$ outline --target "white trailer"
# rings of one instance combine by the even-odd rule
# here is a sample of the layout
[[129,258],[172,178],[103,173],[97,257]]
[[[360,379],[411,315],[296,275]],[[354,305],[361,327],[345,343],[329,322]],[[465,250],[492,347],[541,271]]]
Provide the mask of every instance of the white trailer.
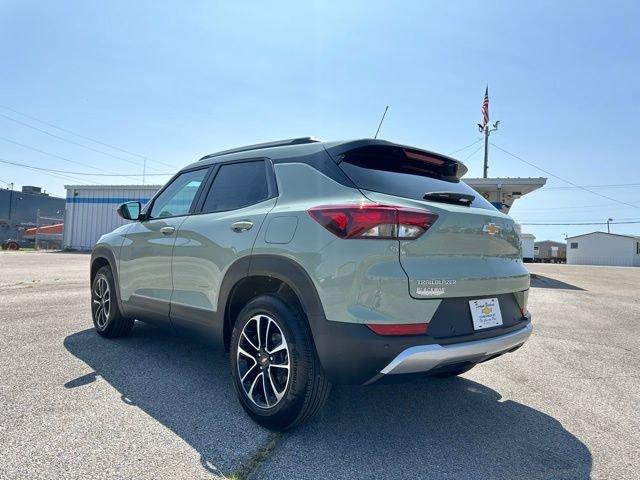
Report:
[[586,234],[580,235],[567,238],[567,264],[586,265],[632,266],[640,266],[640,236],[614,234],[602,232],[594,232]]
[[534,245],[536,237],[533,234],[523,233],[520,236],[522,248],[522,253],[523,261],[528,262],[533,262],[535,257]]
[[116,210],[119,205],[127,201],[138,201],[145,205],[162,186],[155,185],[67,185],[65,222],[63,237],[63,248],[74,250],[91,250],[100,236],[128,222],[118,215]]

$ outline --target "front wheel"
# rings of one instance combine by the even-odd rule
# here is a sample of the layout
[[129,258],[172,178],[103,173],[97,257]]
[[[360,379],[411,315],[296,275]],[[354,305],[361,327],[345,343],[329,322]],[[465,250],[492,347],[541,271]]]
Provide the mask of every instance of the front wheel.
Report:
[[265,295],[250,301],[239,314],[232,333],[230,354],[231,372],[237,394],[244,409],[258,424],[273,430],[286,430],[304,421],[317,413],[326,401],[330,388],[317,356],[308,327],[302,313],[286,304],[277,296]]
[[121,313],[118,306],[115,284],[111,270],[108,266],[103,266],[98,271],[93,279],[91,291],[91,305],[92,317],[95,329],[98,334],[110,338],[126,336],[132,330],[134,323],[134,319],[124,317]]

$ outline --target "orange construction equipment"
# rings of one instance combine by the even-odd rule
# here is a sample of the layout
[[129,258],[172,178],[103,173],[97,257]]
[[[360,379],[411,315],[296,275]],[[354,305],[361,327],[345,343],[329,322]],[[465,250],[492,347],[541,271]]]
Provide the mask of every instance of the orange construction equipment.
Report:
[[38,235],[47,234],[63,234],[64,223],[57,224],[30,228],[25,230],[22,236],[27,238],[31,237],[35,237],[36,233],[36,229]]

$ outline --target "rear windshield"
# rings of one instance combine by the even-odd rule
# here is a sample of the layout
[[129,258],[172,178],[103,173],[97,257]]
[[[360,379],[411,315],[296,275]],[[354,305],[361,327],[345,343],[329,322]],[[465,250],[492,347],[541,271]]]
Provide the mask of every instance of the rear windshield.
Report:
[[477,192],[455,176],[455,165],[449,161],[436,157],[432,157],[400,148],[378,147],[364,147],[341,155],[339,159],[339,165],[342,169],[358,188],[401,197],[422,200],[425,194],[432,192],[449,192],[469,194],[476,196],[470,206],[483,209],[496,210],[493,206]]

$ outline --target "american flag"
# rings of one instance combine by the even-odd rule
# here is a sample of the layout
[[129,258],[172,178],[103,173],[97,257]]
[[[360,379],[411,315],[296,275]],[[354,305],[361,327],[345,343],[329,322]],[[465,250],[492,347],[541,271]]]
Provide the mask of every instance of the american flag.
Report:
[[488,85],[486,88],[484,99],[483,101],[481,110],[483,119],[482,120],[482,125],[481,125],[483,129],[488,125],[489,121],[489,106]]

